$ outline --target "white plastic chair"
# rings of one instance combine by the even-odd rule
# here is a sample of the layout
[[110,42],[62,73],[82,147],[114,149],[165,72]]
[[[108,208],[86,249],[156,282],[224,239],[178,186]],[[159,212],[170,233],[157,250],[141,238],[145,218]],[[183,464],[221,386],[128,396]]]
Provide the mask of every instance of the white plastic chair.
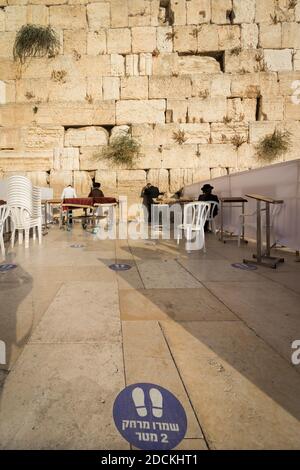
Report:
[[185,235],[188,242],[191,242],[192,238],[193,232],[196,232],[197,239],[196,241],[197,251],[203,248],[206,253],[204,226],[209,214],[210,208],[210,202],[199,202],[194,202],[184,205],[184,210],[183,223],[176,227],[177,235],[177,244],[179,244],[180,236],[182,229],[185,233]]
[[2,258],[5,259],[5,249],[3,236],[4,230],[5,222],[9,215],[9,208],[7,205],[3,205],[1,206],[0,207],[0,246],[1,250]]
[[208,201],[210,205],[210,210],[208,214],[207,220],[209,224],[211,230],[214,234],[215,236],[217,233],[215,219],[215,218],[213,215],[217,207],[219,210],[219,203],[215,201]]
[[33,235],[35,239],[35,231],[37,228],[39,241],[40,245],[42,241],[42,223],[41,200],[41,192],[40,188],[34,187],[28,178],[21,176],[13,176],[8,179],[8,191],[7,204],[9,208],[13,227],[11,243],[14,247],[15,235],[16,231],[18,231],[19,244],[21,244],[23,240],[23,231],[25,234],[25,248],[29,248],[29,239],[30,229],[33,229]]

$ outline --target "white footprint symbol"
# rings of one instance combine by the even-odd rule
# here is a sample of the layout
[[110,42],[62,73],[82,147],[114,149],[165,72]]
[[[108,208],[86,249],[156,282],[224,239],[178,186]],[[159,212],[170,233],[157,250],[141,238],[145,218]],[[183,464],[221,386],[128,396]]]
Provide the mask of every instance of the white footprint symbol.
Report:
[[136,409],[137,412],[140,417],[144,417],[147,416],[147,410],[145,406],[145,399],[143,390],[139,387],[137,387],[133,389],[132,394],[132,398],[135,405]]
[[163,398],[161,393],[158,389],[152,388],[149,393],[153,408],[152,409],[153,416],[157,418],[161,418],[163,414]]

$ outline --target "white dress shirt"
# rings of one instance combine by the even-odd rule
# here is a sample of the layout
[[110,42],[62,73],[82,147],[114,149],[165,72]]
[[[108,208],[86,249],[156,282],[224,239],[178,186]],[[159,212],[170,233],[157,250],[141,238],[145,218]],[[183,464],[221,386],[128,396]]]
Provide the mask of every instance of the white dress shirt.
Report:
[[61,199],[77,198],[77,196],[74,188],[70,186],[69,186],[65,188],[64,189],[62,193]]

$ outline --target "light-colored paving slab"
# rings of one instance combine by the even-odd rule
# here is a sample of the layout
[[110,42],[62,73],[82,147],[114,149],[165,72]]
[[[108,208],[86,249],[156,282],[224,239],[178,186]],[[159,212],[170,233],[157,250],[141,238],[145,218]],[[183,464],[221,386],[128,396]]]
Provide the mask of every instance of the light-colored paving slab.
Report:
[[240,281],[249,282],[258,280],[258,274],[256,274],[256,271],[245,271],[232,267],[230,262],[227,260],[206,260],[191,259],[187,260],[179,260],[180,264],[183,266],[200,281]]
[[157,289],[125,290],[120,290],[120,308],[122,320],[151,320],[200,321],[210,321],[223,320],[234,321],[238,319],[228,308],[205,289]]
[[191,275],[175,260],[148,260],[144,261],[137,261],[136,263],[144,284],[147,289],[160,288],[201,288],[202,286],[200,282],[199,282]]
[[299,339],[300,331],[300,296],[292,291],[273,282],[262,278],[260,282],[243,283],[229,282],[209,282],[205,283],[209,290],[218,298],[262,338],[290,362],[292,353],[291,344],[295,339]]
[[273,271],[263,272],[262,276],[271,280],[299,294],[300,294],[300,270],[298,271],[292,272],[284,272],[279,269],[275,271]]
[[70,282],[63,285],[35,330],[30,340],[32,342],[43,342],[47,343],[58,342],[82,342],[86,343],[101,342],[120,342],[120,328],[118,295],[116,282],[105,282],[105,278],[103,281]]
[[9,375],[5,383],[0,403],[0,448],[5,449],[128,449],[129,445],[124,441],[116,429],[112,419],[112,408],[115,397],[124,386],[122,353],[120,344],[113,342],[109,344],[65,344],[45,345],[31,344],[26,347],[15,368]]
[[300,378],[296,371],[244,325],[239,322],[188,322],[180,325],[173,322],[162,322],[162,327],[179,371],[210,446],[217,449],[300,449],[300,403],[299,399],[300,389]]
[[158,323],[156,322],[122,322],[124,346],[124,353],[126,380],[126,384],[141,383],[145,382],[156,384],[166,388],[176,396],[183,406],[186,412],[188,420],[187,438],[204,438],[196,418],[181,380]]

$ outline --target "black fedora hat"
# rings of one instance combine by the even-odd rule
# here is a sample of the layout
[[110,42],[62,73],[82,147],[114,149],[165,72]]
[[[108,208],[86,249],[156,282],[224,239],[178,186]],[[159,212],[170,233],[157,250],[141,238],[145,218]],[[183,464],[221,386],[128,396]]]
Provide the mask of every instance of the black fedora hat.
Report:
[[214,189],[214,187],[209,184],[206,184],[200,189],[204,192]]

